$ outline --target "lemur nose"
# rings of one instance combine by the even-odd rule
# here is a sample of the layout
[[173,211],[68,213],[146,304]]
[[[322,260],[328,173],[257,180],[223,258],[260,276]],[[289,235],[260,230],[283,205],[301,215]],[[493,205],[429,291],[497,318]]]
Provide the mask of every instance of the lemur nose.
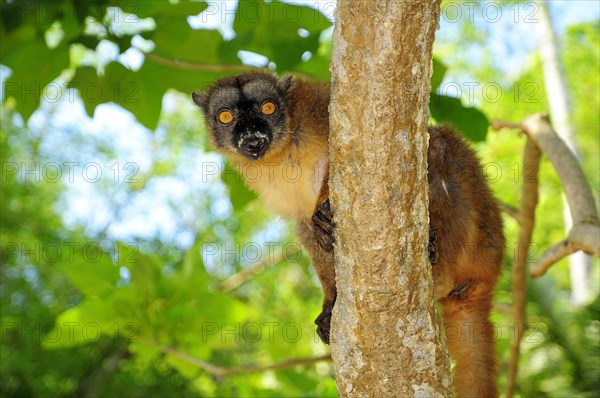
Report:
[[254,154],[258,153],[263,149],[264,145],[264,140],[258,137],[249,137],[248,139],[244,140],[243,145],[247,152],[254,153]]

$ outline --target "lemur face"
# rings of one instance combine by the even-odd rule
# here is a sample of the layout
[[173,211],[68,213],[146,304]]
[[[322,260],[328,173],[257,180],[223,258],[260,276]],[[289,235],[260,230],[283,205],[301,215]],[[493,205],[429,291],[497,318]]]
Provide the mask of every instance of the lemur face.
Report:
[[237,153],[251,160],[261,159],[267,151],[283,140],[286,134],[287,113],[287,91],[291,83],[291,78],[286,77],[279,80],[267,73],[253,72],[234,77],[229,77],[216,81],[206,93],[196,93],[192,95],[195,103],[202,108],[214,148],[225,153]]

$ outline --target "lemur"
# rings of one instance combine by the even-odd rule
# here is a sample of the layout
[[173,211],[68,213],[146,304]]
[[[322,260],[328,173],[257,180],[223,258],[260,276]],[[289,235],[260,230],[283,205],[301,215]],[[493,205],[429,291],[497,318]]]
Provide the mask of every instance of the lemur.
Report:
[[[192,93],[193,100],[203,111],[212,147],[243,168],[246,164],[261,168],[263,178],[246,181],[260,196],[270,208],[284,217],[296,221],[297,236],[308,251],[322,285],[324,296],[322,311],[315,321],[320,338],[328,345],[331,314],[337,296],[333,258],[335,224],[329,202],[328,173],[330,84],[304,81],[290,77],[277,78],[265,72],[251,72],[218,80],[205,92]],[[448,348],[456,364],[454,379],[458,397],[497,397],[494,333],[489,320],[494,286],[500,272],[504,242],[500,209],[489,188],[477,157],[462,137],[447,126],[429,127],[428,169],[430,233],[429,252],[435,288],[435,297],[442,305]],[[300,179],[285,178],[284,167],[300,167]]]

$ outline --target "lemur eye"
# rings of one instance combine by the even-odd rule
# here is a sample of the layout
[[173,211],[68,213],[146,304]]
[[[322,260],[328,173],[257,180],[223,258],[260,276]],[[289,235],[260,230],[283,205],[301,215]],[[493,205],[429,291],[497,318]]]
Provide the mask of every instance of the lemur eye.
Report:
[[276,109],[276,104],[270,101],[266,101],[262,106],[261,108],[261,112],[266,115],[270,115],[274,113]]
[[234,118],[233,114],[229,111],[228,111],[224,110],[226,111],[221,111],[218,115],[218,121],[224,124],[228,124],[232,122]]

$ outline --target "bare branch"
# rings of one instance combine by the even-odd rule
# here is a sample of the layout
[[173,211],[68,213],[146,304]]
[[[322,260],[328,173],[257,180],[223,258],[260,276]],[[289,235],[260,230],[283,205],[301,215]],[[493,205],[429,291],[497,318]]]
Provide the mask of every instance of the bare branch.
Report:
[[156,348],[165,353],[176,357],[192,364],[212,375],[216,377],[224,377],[239,374],[243,374],[261,372],[269,370],[280,370],[292,368],[298,366],[310,365],[318,362],[331,360],[331,355],[327,354],[315,357],[293,359],[265,366],[244,366],[227,368],[218,366],[202,360],[189,354],[168,346],[164,345],[152,340],[143,340],[143,342]]
[[504,202],[500,202],[501,209],[509,216],[513,218],[517,223],[521,225],[522,224],[522,220],[520,218],[521,214],[519,209]]
[[495,303],[493,309],[497,312],[504,314],[510,315],[513,313],[512,304],[508,303]]
[[572,215],[574,225],[579,224],[594,224],[598,227],[598,215],[595,202],[592,193],[579,164],[573,154],[559,137],[550,124],[548,118],[542,114],[535,114],[525,119],[522,123],[526,134],[532,138],[548,158],[553,165],[559,177],[564,188]]
[[557,244],[554,245],[547,249],[544,253],[540,258],[544,260],[542,265],[538,260],[538,263],[531,272],[532,276],[537,277],[543,275],[550,266],[559,261],[563,258],[577,251],[578,250],[573,243],[566,239]]
[[[247,65],[215,64],[199,64],[193,62],[169,59],[153,53],[143,53],[146,59],[157,64],[180,70],[199,72],[226,73],[240,73],[252,71],[263,71],[270,72],[267,66],[258,67]],[[311,74],[295,71],[292,73],[292,75],[311,80],[315,78]]]
[[255,70],[266,69],[266,67],[261,68],[245,65],[210,64],[200,64],[184,61],[168,59],[153,53],[143,53],[146,59],[158,64],[176,69],[182,70],[202,72],[233,72],[240,73]]
[[512,269],[512,315],[514,324],[518,326],[515,339],[511,343],[511,353],[508,368],[508,378],[506,390],[506,397],[511,398],[515,390],[521,339],[523,335],[526,322],[526,304],[527,300],[526,289],[526,263],[528,251],[531,241],[535,218],[535,211],[538,201],[538,181],[537,176],[541,154],[540,150],[532,139],[528,137],[525,146],[523,160],[524,164],[533,165],[535,174],[529,179],[523,181],[522,192],[518,218],[520,226],[516,256]]
[[540,256],[536,265],[532,267],[531,274],[534,277],[542,276],[551,266],[559,261],[563,258],[581,249],[588,254],[600,257],[597,244],[595,245],[594,241],[597,242],[599,234],[598,228],[591,225],[580,225],[578,228],[573,227],[569,234],[568,238],[549,248]]
[[231,291],[237,288],[251,279],[263,272],[267,268],[279,263],[283,260],[283,254],[279,254],[279,255],[272,259],[268,259],[268,261],[261,261],[231,276],[225,280],[220,284],[220,290],[227,292]]
[[493,120],[490,124],[492,129],[496,131],[497,131],[504,128],[516,129],[523,130],[523,127],[521,123],[517,123],[505,121],[497,120]]
[[543,275],[549,267],[565,256],[579,250],[600,257],[600,227],[596,205],[592,192],[580,166],[574,155],[554,130],[545,114],[535,114],[528,117],[521,123],[515,123],[500,121],[492,121],[492,128],[497,129],[505,127],[522,129],[539,147],[548,158],[555,169],[563,186],[573,221],[573,225],[566,240],[552,247],[541,256],[538,262],[531,270],[531,276],[538,277]]

